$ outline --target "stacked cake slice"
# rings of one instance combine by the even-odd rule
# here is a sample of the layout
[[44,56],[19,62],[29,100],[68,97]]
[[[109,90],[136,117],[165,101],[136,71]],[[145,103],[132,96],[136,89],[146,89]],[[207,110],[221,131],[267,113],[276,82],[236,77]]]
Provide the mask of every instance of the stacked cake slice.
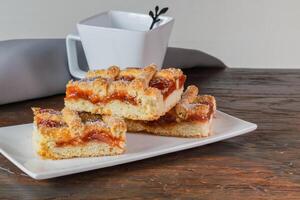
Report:
[[211,134],[211,124],[216,108],[216,103],[214,97],[206,95],[198,96],[198,88],[195,86],[189,86],[184,92],[184,84],[186,77],[180,69],[170,68],[157,71],[155,65],[151,65],[144,68],[129,68],[122,70],[115,66],[110,67],[105,70],[88,71],[84,79],[69,82],[66,87],[65,108],[61,111],[57,111],[50,109],[33,108],[35,130],[33,136],[35,146],[38,154],[44,158],[59,159],[65,158],[110,155],[120,154],[125,151],[126,135],[125,137],[126,130],[134,132],[142,132],[159,135],[183,137],[204,137]]
[[80,111],[84,111],[94,113],[110,115],[114,115],[134,120],[154,120],[165,114],[167,112],[180,100],[183,90],[183,86],[186,78],[183,74],[181,70],[172,68],[156,71],[155,66],[151,65],[142,69],[131,68],[120,71],[118,67],[113,66],[106,70],[101,70],[91,71],[87,73],[86,78],[78,81],[70,81],[67,85],[66,91],[65,106],[73,110]]

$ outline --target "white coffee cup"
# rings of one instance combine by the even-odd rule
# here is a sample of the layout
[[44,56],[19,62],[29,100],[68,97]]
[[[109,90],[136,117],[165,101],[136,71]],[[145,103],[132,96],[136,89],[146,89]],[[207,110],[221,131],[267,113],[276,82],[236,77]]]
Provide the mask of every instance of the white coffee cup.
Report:
[[112,65],[116,65],[121,68],[132,67],[143,67],[153,63],[159,68],[162,66],[174,20],[172,17],[160,16],[160,21],[156,24],[152,30],[148,30],[152,22],[152,18],[148,15],[128,12],[116,11],[108,11],[88,18],[78,23],[77,24],[77,29],[79,34],[69,34],[66,39],[67,52],[69,67],[71,75],[77,78],[83,78],[86,72],[79,68],[76,50],[76,41],[81,41],[88,64],[90,70],[100,69],[104,69]]

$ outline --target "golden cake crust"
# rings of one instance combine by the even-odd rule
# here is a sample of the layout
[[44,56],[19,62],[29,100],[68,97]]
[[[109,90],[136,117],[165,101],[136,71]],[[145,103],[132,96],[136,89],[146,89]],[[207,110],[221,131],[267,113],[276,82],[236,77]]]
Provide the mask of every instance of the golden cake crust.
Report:
[[108,79],[115,79],[115,77],[119,74],[120,70],[117,66],[113,66],[109,67],[107,70],[101,69],[103,70],[92,70],[87,72],[86,74],[86,78],[91,78],[100,77]]

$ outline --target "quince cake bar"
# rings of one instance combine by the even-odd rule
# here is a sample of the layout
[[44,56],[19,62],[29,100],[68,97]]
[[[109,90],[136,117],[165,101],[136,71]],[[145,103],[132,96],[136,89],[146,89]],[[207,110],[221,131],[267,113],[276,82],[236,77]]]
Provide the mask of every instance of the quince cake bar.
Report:
[[73,111],[67,108],[65,108],[61,111],[50,109],[33,108],[34,118],[33,145],[36,151],[42,158],[51,159],[60,159],[76,157],[88,157],[95,156],[114,155],[123,153],[125,149],[126,135],[125,137],[126,129],[126,125],[123,119],[115,118],[117,117],[94,115],[89,113]]
[[157,71],[155,65],[151,65],[144,68],[129,68],[122,70],[115,66],[110,67],[104,70],[87,71],[86,78],[76,81],[71,81],[67,84],[65,102],[65,107],[77,111],[82,111],[99,114],[112,115],[134,120],[156,120],[167,112],[176,105],[180,99],[183,92],[184,84],[186,77],[180,69],[170,68]]
[[216,102],[214,97],[209,95],[198,95],[198,89],[196,86],[190,85],[183,94],[181,100],[177,103],[175,107],[168,112],[163,116],[156,120],[152,121],[144,121],[124,119],[127,125],[127,130],[133,132],[144,132],[152,134],[169,136],[186,137],[204,137],[208,136],[212,134],[211,126],[214,114],[216,110]]

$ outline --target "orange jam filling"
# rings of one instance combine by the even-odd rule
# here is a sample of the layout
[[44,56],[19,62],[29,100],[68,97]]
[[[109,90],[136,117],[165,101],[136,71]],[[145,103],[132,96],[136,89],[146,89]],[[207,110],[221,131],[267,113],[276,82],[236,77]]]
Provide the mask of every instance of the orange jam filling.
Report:
[[107,103],[114,100],[118,100],[123,102],[127,102],[134,105],[138,105],[138,102],[135,97],[131,96],[124,92],[117,92],[105,97],[100,97],[97,95],[93,94],[93,92],[89,90],[81,90],[79,87],[75,86],[71,86],[67,88],[66,93],[66,98],[69,99],[82,99],[87,100],[93,103],[93,104],[102,103]]
[[181,75],[183,76],[180,76],[179,81],[179,88],[182,88],[186,80],[186,76],[185,75]]
[[200,115],[194,114],[196,115],[191,115],[186,119],[177,119],[177,117],[173,115],[169,115],[167,114],[154,121],[143,122],[146,124],[151,126],[168,125],[172,124],[173,123],[187,122],[200,121],[207,121],[209,119],[210,115]]
[[107,133],[102,131],[93,130],[88,132],[82,137],[77,137],[70,140],[62,141],[57,141],[56,144],[57,147],[74,146],[86,144],[88,142],[93,141],[102,142],[110,145],[111,146],[116,146],[120,148],[122,148],[120,144],[124,142],[124,139],[118,137],[114,137],[111,135]]
[[158,125],[173,124],[171,123],[186,122],[201,121],[203,122],[209,120],[211,117],[213,112],[213,104],[212,104],[208,102],[203,102],[200,104],[205,104],[209,106],[209,112],[206,114],[197,114],[197,113],[190,115],[185,119],[184,120],[179,118],[178,117],[175,112],[176,111],[172,110],[167,113],[163,116],[162,115],[159,119],[152,121],[146,121],[144,122],[145,124],[153,126]]
[[208,120],[210,115],[202,115],[192,114],[194,115],[189,115],[187,119],[184,120],[186,121],[204,121]]
[[[154,78],[150,81],[149,86],[152,87],[156,88],[160,90],[161,90],[162,94],[165,100],[175,89],[176,91],[176,82],[172,80],[164,79],[166,78],[157,77],[155,78]],[[178,89],[183,87],[186,77],[185,75],[181,75],[179,79],[179,87]]]
[[167,113],[163,116],[156,120],[152,121],[144,121],[145,124],[152,126],[157,126],[161,125],[168,124],[176,123],[176,115],[172,114],[168,112],[169,113]]

